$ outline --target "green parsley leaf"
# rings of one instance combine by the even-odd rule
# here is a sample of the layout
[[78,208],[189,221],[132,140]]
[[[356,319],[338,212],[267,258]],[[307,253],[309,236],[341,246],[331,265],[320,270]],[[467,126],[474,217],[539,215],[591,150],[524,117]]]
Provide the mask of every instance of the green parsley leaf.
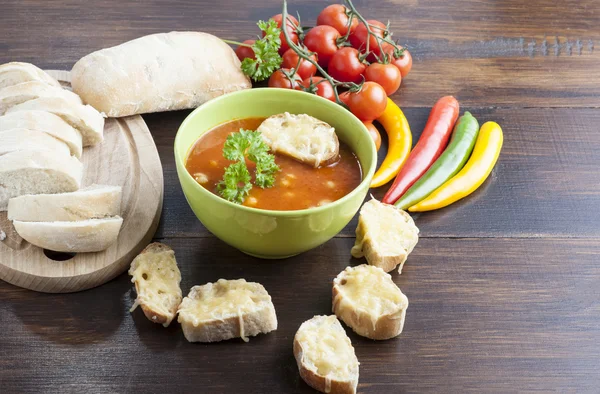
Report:
[[275,156],[269,153],[269,147],[262,139],[260,132],[241,129],[238,132],[230,134],[227,138],[224,145],[223,152],[224,157],[235,162],[226,168],[223,179],[217,186],[217,190],[222,197],[228,200],[239,204],[243,203],[252,188],[251,177],[250,173],[246,165],[246,159],[252,161],[256,164],[255,179],[255,184],[262,188],[268,188],[273,186],[275,181],[275,175],[280,169],[275,162]]
[[281,31],[273,19],[268,21],[260,21],[256,24],[265,34],[265,36],[255,41],[252,47],[255,55],[255,59],[247,58],[242,61],[241,68],[244,73],[256,81],[261,81],[266,79],[281,66],[282,59],[278,52],[281,45],[280,35]]

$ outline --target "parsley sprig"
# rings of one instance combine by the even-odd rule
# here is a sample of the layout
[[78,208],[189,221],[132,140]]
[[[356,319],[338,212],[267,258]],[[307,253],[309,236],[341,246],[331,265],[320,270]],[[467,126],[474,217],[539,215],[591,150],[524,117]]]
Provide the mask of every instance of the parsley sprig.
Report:
[[226,168],[223,178],[217,186],[217,190],[220,195],[227,200],[235,203],[242,204],[252,188],[251,175],[246,165],[246,159],[252,161],[256,164],[255,177],[255,184],[262,188],[268,188],[273,186],[275,181],[275,175],[280,169],[275,162],[275,156],[269,153],[269,147],[263,140],[260,132],[241,129],[238,132],[230,134],[227,138],[224,145],[223,152],[224,157],[234,162]]
[[255,59],[247,58],[242,61],[241,68],[243,72],[257,82],[267,79],[275,70],[279,69],[282,62],[282,58],[278,52],[281,45],[280,35],[281,31],[274,20],[264,21],[260,20],[257,24],[261,31],[265,33],[264,37],[259,39],[251,46],[255,55]]

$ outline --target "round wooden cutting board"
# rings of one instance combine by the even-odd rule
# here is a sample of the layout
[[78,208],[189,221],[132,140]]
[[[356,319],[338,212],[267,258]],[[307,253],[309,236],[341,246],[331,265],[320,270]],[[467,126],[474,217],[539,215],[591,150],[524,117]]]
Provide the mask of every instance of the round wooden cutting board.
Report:
[[[126,270],[134,257],[148,244],[156,231],[162,210],[163,192],[163,174],[160,159],[153,139],[141,116],[105,119],[104,141],[96,146],[85,148],[82,157],[84,168],[82,187],[94,184],[122,186],[122,211],[123,223],[117,242],[103,252],[69,255],[46,251],[23,240],[15,231],[5,212],[0,212],[0,260],[0,279],[21,287],[43,292],[58,293],[78,291],[91,288],[105,283]],[[47,71],[68,88],[70,80],[69,71]]]

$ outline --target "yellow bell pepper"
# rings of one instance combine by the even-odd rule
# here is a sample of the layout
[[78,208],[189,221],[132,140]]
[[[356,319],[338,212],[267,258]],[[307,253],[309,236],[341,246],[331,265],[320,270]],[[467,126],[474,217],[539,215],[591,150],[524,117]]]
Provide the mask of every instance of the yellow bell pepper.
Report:
[[408,211],[415,212],[429,211],[445,207],[473,193],[488,177],[496,163],[502,147],[503,141],[503,133],[501,128],[496,122],[487,122],[481,127],[472,155],[461,171],[442,185],[426,198],[417,204],[410,207]]
[[375,174],[370,185],[372,188],[382,186],[394,178],[402,168],[412,148],[412,136],[408,122],[402,111],[392,100],[388,98],[388,103],[384,112],[377,120],[384,128],[388,136],[388,152],[382,164]]

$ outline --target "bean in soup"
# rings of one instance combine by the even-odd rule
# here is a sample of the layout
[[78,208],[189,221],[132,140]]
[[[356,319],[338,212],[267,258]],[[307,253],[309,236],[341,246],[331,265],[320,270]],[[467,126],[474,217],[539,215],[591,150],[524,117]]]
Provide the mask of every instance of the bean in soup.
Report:
[[[307,165],[287,156],[280,154],[275,154],[275,162],[282,170],[276,174],[274,187],[263,189],[254,185],[242,205],[261,209],[289,211],[320,206],[335,201],[348,194],[359,185],[362,180],[362,172],[359,161],[349,147],[340,141],[339,160],[327,166],[317,168]],[[265,118],[246,118],[232,121],[219,125],[202,136],[192,147],[186,161],[186,168],[199,184],[218,196],[217,186],[223,177],[225,168],[232,163],[223,156],[223,147],[227,136],[242,129],[256,130]],[[254,174],[255,164],[247,159],[246,163],[251,174]]]

